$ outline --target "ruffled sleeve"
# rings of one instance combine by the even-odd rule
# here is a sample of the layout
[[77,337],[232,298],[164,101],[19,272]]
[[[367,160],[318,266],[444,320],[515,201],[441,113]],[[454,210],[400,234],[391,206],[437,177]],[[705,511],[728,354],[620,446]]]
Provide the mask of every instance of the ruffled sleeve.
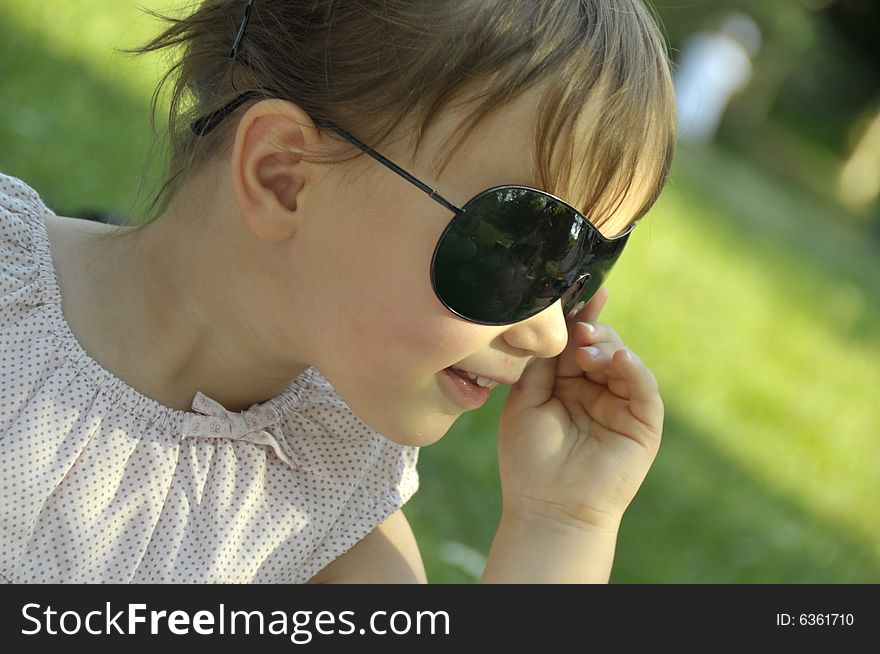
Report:
[[41,268],[33,234],[35,222],[41,220],[40,208],[44,206],[34,190],[16,178],[0,173],[0,365],[3,369],[0,375],[0,438],[27,404],[34,390],[43,381],[54,365],[54,349],[51,330],[42,309],[46,299],[41,278]]
[[305,583],[327,565],[350,549],[394,512],[402,507],[418,490],[419,478],[416,467],[419,448],[399,445],[387,440],[375,464],[370,467],[341,513],[312,554],[302,565],[297,583]]
[[41,204],[39,198],[32,189],[17,179],[0,173],[0,317],[3,327],[14,323],[33,306],[39,302],[39,268],[33,246],[33,239],[31,233],[31,224],[39,217],[35,215],[35,208]]

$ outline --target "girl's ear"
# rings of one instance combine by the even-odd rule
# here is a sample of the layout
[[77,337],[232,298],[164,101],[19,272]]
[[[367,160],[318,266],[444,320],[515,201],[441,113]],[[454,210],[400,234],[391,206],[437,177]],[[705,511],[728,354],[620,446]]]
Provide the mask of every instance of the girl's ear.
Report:
[[241,118],[235,134],[230,165],[232,188],[242,217],[250,230],[260,238],[272,241],[282,240],[292,235],[303,218],[303,201],[323,172],[320,167],[302,160],[302,151],[318,151],[321,144],[321,135],[308,114],[296,105],[283,100],[271,99],[258,102],[250,107]]

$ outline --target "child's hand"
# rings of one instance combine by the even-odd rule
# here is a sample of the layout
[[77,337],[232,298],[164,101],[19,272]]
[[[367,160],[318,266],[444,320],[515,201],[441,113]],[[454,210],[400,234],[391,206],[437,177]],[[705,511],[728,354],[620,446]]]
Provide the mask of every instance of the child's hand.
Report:
[[[592,336],[583,323],[597,319],[608,297],[607,287],[603,286],[577,315],[568,320],[569,340],[565,350],[555,358],[533,360],[511,390],[502,410],[499,428],[499,461],[504,513],[531,522],[616,531],[623,515],[652,465],[660,444],[664,412],[656,378],[637,356],[633,362],[625,357],[628,351],[615,331],[606,324],[594,323],[598,332]],[[582,348],[591,344],[600,350],[596,359]]]

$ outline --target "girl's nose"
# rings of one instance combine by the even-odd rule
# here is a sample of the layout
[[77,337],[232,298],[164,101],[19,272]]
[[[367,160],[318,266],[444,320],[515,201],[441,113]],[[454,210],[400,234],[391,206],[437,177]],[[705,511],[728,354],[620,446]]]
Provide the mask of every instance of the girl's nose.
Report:
[[527,319],[508,326],[504,334],[505,340],[514,347],[531,352],[538,358],[549,358],[559,355],[566,347],[568,336],[568,329],[562,309],[562,300],[560,299],[548,308]]

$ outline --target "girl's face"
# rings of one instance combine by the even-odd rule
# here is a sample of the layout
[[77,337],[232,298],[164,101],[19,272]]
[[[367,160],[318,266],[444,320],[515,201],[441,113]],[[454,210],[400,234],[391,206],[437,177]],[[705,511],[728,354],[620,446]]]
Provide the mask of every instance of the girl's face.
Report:
[[[565,347],[568,333],[560,301],[532,318],[510,326],[486,326],[467,322],[446,309],[432,291],[430,265],[435,246],[453,214],[415,186],[366,155],[358,164],[369,168],[352,183],[322,183],[325,189],[308,197],[309,213],[296,232],[298,243],[291,252],[290,273],[295,289],[286,310],[288,323],[300,327],[287,333],[301,340],[290,344],[324,375],[362,421],[398,444],[425,446],[441,438],[466,408],[443,370],[452,365],[490,377],[517,380],[531,359],[557,356]],[[410,161],[400,148],[379,148],[380,152],[459,206],[485,188],[505,183],[536,184],[530,172],[530,149],[537,94],[525,94],[487,120],[457,153],[439,179],[429,163],[455,127],[451,116],[430,133],[418,160]]]

